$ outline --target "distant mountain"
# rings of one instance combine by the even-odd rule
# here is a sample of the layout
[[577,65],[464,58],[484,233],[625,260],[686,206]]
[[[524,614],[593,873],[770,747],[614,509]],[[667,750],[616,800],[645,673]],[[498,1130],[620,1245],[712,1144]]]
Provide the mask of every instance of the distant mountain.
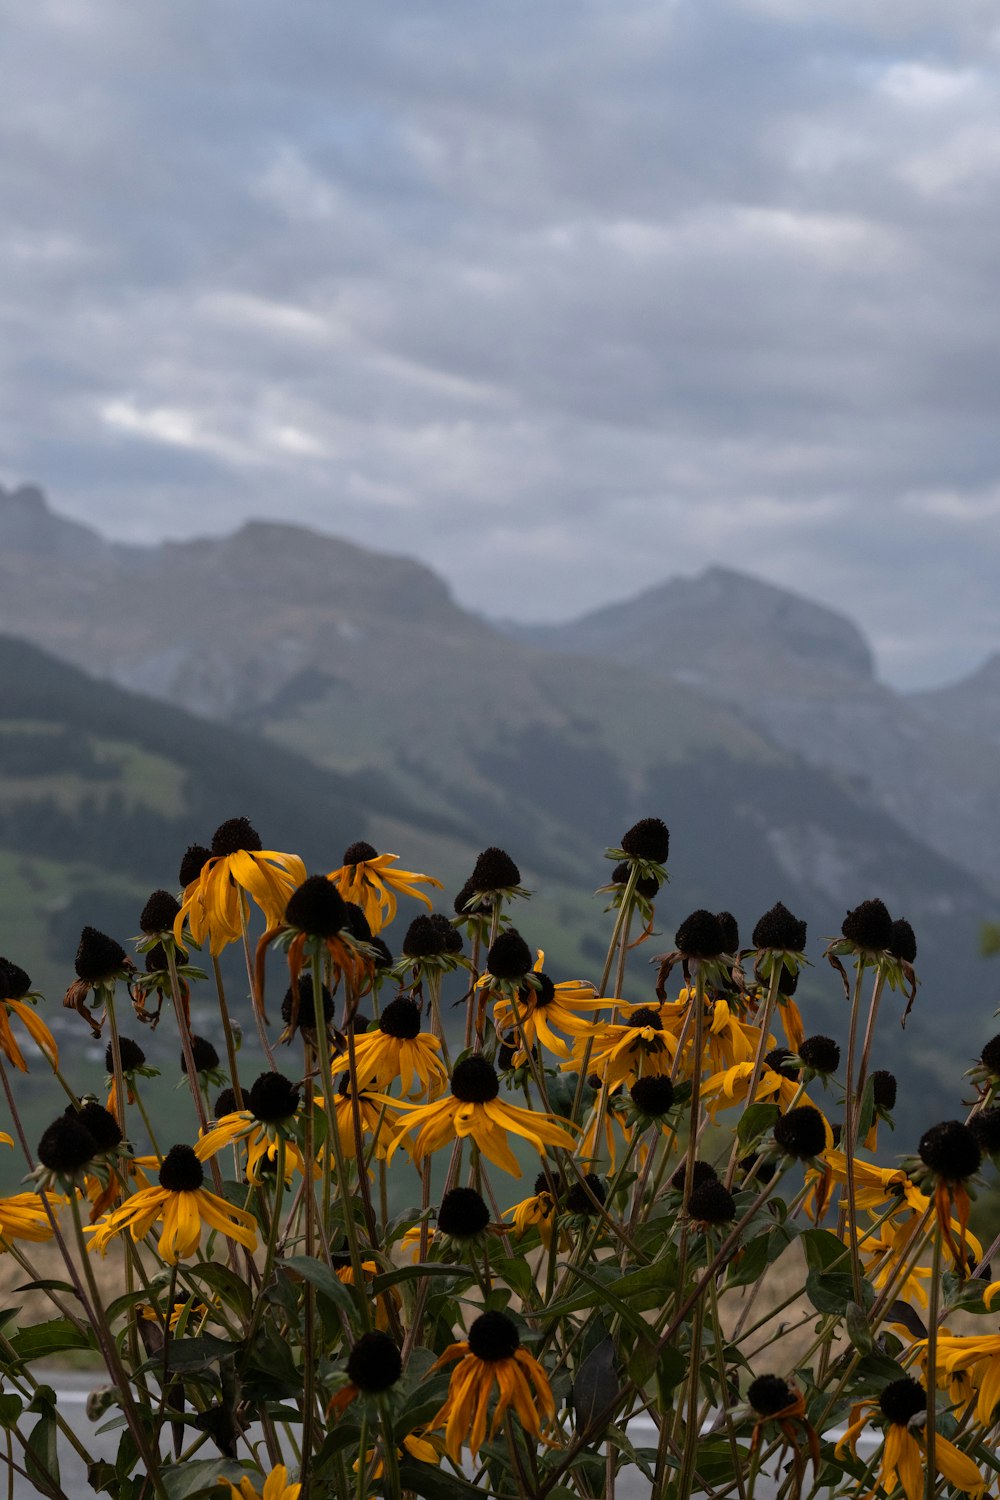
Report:
[[976,671],[958,682],[937,689],[911,693],[908,698],[911,704],[937,723],[948,728],[959,726],[978,740],[995,745],[1000,742],[1000,653],[993,653]]
[[[639,665],[661,680],[696,685],[700,692],[739,710],[765,735],[815,766],[848,782],[861,799],[879,808],[919,840],[982,879],[1000,886],[1000,842],[995,835],[995,811],[1000,802],[1000,763],[978,736],[985,714],[966,713],[974,691],[962,692],[962,710],[928,717],[932,695],[902,696],[875,680],[870,652],[858,629],[844,617],[806,599],[725,568],[713,567],[695,578],[674,580],[623,604],[596,611],[568,624],[521,629],[516,634],[545,648]],[[949,690],[936,697],[943,704]]]
[[[176,718],[176,712],[121,693],[118,723],[153,724],[162,712],[173,765],[190,737],[185,776],[213,776],[222,811],[175,824],[176,848],[206,835],[237,801],[229,763],[258,767],[259,803],[246,782],[238,807],[311,859],[360,835],[458,883],[478,848],[495,841],[510,847],[537,896],[519,918],[528,941],[548,942],[558,968],[600,964],[608,925],[589,893],[608,877],[600,852],[639,816],[657,812],[672,827],[671,882],[657,905],[661,938],[635,956],[633,983],[647,985],[646,954],[667,947],[677,922],[696,905],[733,910],[747,935],[760,913],[780,898],[810,922],[810,950],[816,954],[850,906],[875,893],[918,928],[926,992],[907,1044],[910,1071],[931,1092],[955,1073],[933,1017],[947,996],[950,1049],[961,1055],[990,1032],[979,1005],[983,969],[975,951],[978,925],[994,908],[994,895],[974,875],[930,846],[929,813],[914,836],[857,780],[813,763],[778,741],[800,692],[805,716],[868,693],[879,706],[893,697],[874,683],[865,641],[840,617],[720,569],[672,615],[668,588],[642,603],[643,622],[630,638],[629,606],[611,612],[617,645],[598,656],[603,627],[591,621],[585,648],[556,630],[550,648],[510,637],[456,605],[442,581],[422,566],[288,526],[255,522],[229,537],[140,549],[67,549],[40,494],[19,492],[16,511],[37,513],[28,533],[5,528],[10,496],[0,496],[0,624],[91,670],[221,722]],[[818,970],[802,982],[817,1027],[840,1028],[836,984]],[[712,685],[725,678],[731,699],[740,680],[753,678],[755,691],[736,704]],[[672,655],[685,630],[702,655]],[[278,803],[287,793],[300,812],[293,818]],[[155,755],[156,733],[140,749]]]

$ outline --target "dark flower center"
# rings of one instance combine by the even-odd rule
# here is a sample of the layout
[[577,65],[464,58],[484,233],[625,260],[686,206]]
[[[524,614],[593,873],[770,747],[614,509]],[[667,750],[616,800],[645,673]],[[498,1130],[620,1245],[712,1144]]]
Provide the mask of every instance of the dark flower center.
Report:
[[723,929],[716,915],[704,909],[698,909],[689,915],[676,931],[675,946],[680,953],[689,957],[709,959],[716,957],[726,950]]
[[997,1035],[985,1044],[981,1052],[980,1059],[983,1066],[993,1077],[1000,1078],[1000,1035]]
[[[169,964],[166,951],[162,943],[157,943],[147,953],[145,963],[146,972],[150,974],[157,974],[168,970]],[[188,954],[184,948],[175,947],[175,961],[178,967],[187,964]]]
[[217,1120],[225,1116],[236,1111],[238,1107],[235,1092],[232,1088],[226,1088],[221,1091],[216,1099],[214,1113]]
[[773,1374],[765,1374],[756,1378],[748,1388],[747,1398],[750,1405],[761,1417],[769,1417],[787,1409],[794,1399],[792,1391],[786,1380]]
[[241,851],[258,852],[262,850],[263,846],[258,833],[246,817],[238,817],[223,822],[216,830],[212,838],[211,851],[212,856],[229,856]]
[[897,1097],[897,1081],[895,1075],[889,1071],[880,1069],[872,1072],[873,1100],[876,1108],[891,1112],[895,1106]]
[[848,912],[842,925],[842,935],[860,950],[874,952],[886,950],[892,939],[892,919],[884,903],[877,898],[864,901],[856,908]]
[[916,958],[917,946],[915,935],[912,927],[909,922],[904,919],[898,919],[893,922],[888,948],[891,955],[899,959],[912,964]]
[[739,948],[739,929],[735,917],[728,911],[717,912],[717,918],[723,933],[724,949],[727,953],[736,953]]
[[629,1015],[627,1023],[629,1027],[639,1030],[644,1029],[662,1030],[662,1018],[656,1010],[650,1007],[641,1007]]
[[453,1070],[451,1082],[451,1090],[454,1097],[465,1103],[486,1103],[496,1098],[499,1093],[499,1083],[496,1071],[492,1065],[480,1055],[473,1055],[458,1062]]
[[378,852],[376,848],[366,841],[358,841],[353,843],[345,849],[342,860],[343,867],[369,861],[378,857]]
[[707,1224],[720,1224],[730,1222],[736,1215],[735,1199],[721,1181],[713,1178],[693,1187],[689,1199],[689,1211],[692,1218]]
[[470,1327],[468,1337],[470,1352],[478,1359],[491,1363],[512,1358],[520,1346],[520,1339],[515,1325],[507,1316],[497,1311],[488,1311],[476,1318]]
[[590,1190],[589,1194],[582,1182],[574,1182],[567,1192],[565,1199],[565,1209],[572,1214],[591,1216],[597,1212],[593,1199],[603,1206],[607,1197],[606,1183],[595,1173],[586,1173],[584,1180]]
[[[692,1185],[693,1189],[706,1182],[717,1180],[718,1175],[716,1170],[711,1163],[701,1160],[694,1160],[692,1176]],[[686,1169],[687,1165],[686,1160],[676,1169],[671,1178],[671,1185],[675,1190],[683,1192],[686,1180]]]
[[442,940],[443,951],[450,953],[458,953],[462,951],[463,944],[461,934],[448,918],[440,913],[432,913],[429,918],[430,922],[437,928]]
[[669,830],[660,818],[648,817],[640,820],[630,827],[622,838],[620,847],[631,858],[662,864],[666,863],[669,852]]
[[97,1102],[92,1101],[82,1104],[78,1112],[71,1104],[65,1112],[68,1118],[78,1120],[90,1133],[99,1151],[104,1152],[112,1150],[121,1143],[123,1136],[115,1116]]
[[971,1119],[970,1126],[982,1151],[990,1155],[1000,1152],[1000,1106],[978,1111]]
[[904,1426],[914,1417],[927,1409],[927,1393],[918,1381],[911,1377],[904,1377],[889,1383],[883,1389],[879,1398],[879,1405],[884,1416],[893,1424]]
[[817,1035],[805,1039],[799,1049],[799,1055],[807,1067],[820,1074],[833,1074],[840,1064],[840,1048],[834,1039],[821,1035]]
[[937,1124],[924,1133],[919,1142],[918,1153],[923,1163],[944,1180],[950,1182],[960,1182],[975,1174],[981,1163],[981,1149],[971,1128],[960,1121],[952,1120]]
[[372,934],[369,922],[362,908],[354,902],[348,901],[344,903],[347,916],[347,925],[352,935],[357,941],[367,943],[371,941]]
[[256,1119],[264,1123],[275,1123],[292,1117],[298,1107],[300,1099],[300,1088],[280,1072],[272,1071],[261,1074],[250,1088],[248,1096],[249,1107]]
[[469,914],[469,908],[478,905],[477,894],[470,878],[455,896],[453,904],[456,914],[463,917]]
[[483,1232],[490,1221],[490,1211],[480,1194],[472,1188],[457,1187],[444,1194],[438,1212],[438,1227],[444,1234],[457,1238],[470,1238]]
[[212,851],[204,846],[197,844],[191,844],[187,849],[181,861],[178,878],[180,885],[185,888],[199,876],[204,866],[212,856]]
[[469,884],[476,893],[485,893],[506,890],[519,885],[521,878],[519,868],[506,851],[496,846],[492,846],[481,852],[478,857]]
[[398,1347],[388,1334],[378,1331],[372,1331],[362,1335],[353,1347],[347,1361],[347,1371],[350,1382],[360,1391],[366,1394],[379,1394],[389,1389],[397,1383],[402,1373],[402,1358]]
[[386,1035],[402,1040],[412,1040],[418,1036],[421,1028],[420,1010],[416,1003],[406,997],[399,997],[386,1006],[379,1019],[379,1029]]
[[151,894],[146,903],[139,918],[140,931],[147,934],[172,931],[174,920],[181,909],[172,893],[159,888]]
[[409,925],[402,944],[402,952],[407,958],[421,959],[439,956],[445,949],[443,934],[428,915],[422,915],[415,918]]
[[[640,876],[637,880],[634,888],[637,894],[647,900],[654,899],[660,888],[661,881],[656,876]],[[616,865],[612,873],[610,884],[623,886],[628,882],[632,867],[628,861],[623,861]]]
[[[124,1073],[129,1073],[141,1067],[145,1061],[145,1053],[139,1044],[132,1039],[124,1036],[119,1039],[119,1049],[122,1069]],[[105,1068],[110,1074],[114,1069],[114,1061],[112,1045],[108,1044],[105,1055]]]
[[636,1079],[631,1085],[630,1091],[631,1098],[636,1107],[644,1114],[652,1118],[659,1118],[666,1115],[671,1109],[674,1095],[674,1087],[669,1077],[652,1075]]
[[377,956],[374,962],[375,969],[382,969],[391,967],[393,963],[393,957],[386,943],[380,936],[376,935],[371,940],[371,946],[376,950]]
[[807,924],[794,916],[783,903],[778,902],[759,919],[753,930],[751,942],[756,950],[770,949],[794,952],[800,952],[805,948]]
[[521,989],[519,996],[520,1003],[527,1005],[533,1000],[536,1008],[544,1009],[554,1000],[556,993],[555,985],[548,975],[540,972],[533,975],[534,983]]
[[796,1081],[799,1069],[796,1065],[789,1066],[789,1060],[793,1055],[788,1048],[779,1046],[769,1051],[765,1057],[765,1064],[770,1070],[791,1081]]
[[[298,1025],[309,1030],[315,1029],[316,1020],[315,999],[312,983],[300,978],[298,997]],[[330,990],[323,984],[321,990],[323,1016],[327,1022],[331,1022],[334,1012],[334,1003]],[[281,1015],[286,1024],[290,1024],[293,1013],[294,997],[290,986],[281,1002]]]
[[307,878],[290,896],[285,909],[285,920],[291,926],[309,935],[324,938],[333,938],[344,928],[349,926],[350,920],[344,900],[334,886],[324,875],[314,875]]
[[[217,1051],[213,1044],[206,1039],[194,1035],[191,1039],[191,1048],[196,1071],[200,1072],[213,1070],[218,1067],[220,1059]],[[187,1074],[187,1061],[182,1052],[180,1063],[182,1073]]]
[[0,958],[0,1000],[19,1000],[30,991],[31,984],[30,976],[21,968],[5,958]]
[[178,1144],[171,1147],[163,1160],[159,1173],[159,1182],[162,1187],[172,1192],[196,1191],[201,1188],[204,1180],[204,1170],[192,1147],[186,1144]]
[[539,1173],[535,1180],[533,1190],[534,1195],[537,1196],[543,1193],[548,1193],[551,1195],[552,1189],[549,1180],[544,1171]]
[[78,1117],[63,1115],[51,1124],[43,1134],[38,1146],[38,1157],[42,1164],[53,1172],[71,1174],[84,1166],[97,1154],[98,1146],[91,1133]]
[[786,1155],[799,1159],[808,1159],[816,1156],[825,1148],[826,1134],[823,1119],[819,1111],[810,1106],[801,1106],[787,1112],[776,1121],[773,1130],[775,1141]]
[[126,962],[125,951],[118,942],[91,926],[84,926],[76,954],[75,966],[78,977],[87,984],[95,984],[112,979],[122,968]]
[[498,936],[490,948],[487,959],[487,968],[494,977],[503,980],[519,980],[530,970],[532,962],[531,952],[527,944],[516,929],[510,928]]

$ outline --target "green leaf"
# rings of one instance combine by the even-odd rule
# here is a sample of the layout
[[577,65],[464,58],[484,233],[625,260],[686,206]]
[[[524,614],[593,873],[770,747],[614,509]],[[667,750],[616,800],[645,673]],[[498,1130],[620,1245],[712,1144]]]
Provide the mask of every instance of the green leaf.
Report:
[[729,1263],[725,1285],[728,1289],[755,1283],[770,1264],[776,1260],[796,1237],[796,1231],[790,1226],[775,1226],[769,1228],[749,1241],[738,1255]]
[[96,1343],[90,1330],[80,1330],[66,1318],[58,1318],[20,1329],[9,1341],[21,1359],[29,1363],[44,1357],[69,1351],[96,1349]]
[[244,1317],[249,1317],[252,1307],[252,1295],[246,1283],[227,1266],[217,1263],[202,1263],[192,1268],[189,1274],[206,1283],[220,1296],[223,1302]]
[[737,1127],[737,1136],[741,1146],[745,1150],[761,1139],[773,1126],[780,1114],[779,1106],[763,1101],[759,1101],[750,1105],[744,1112]]
[[16,1394],[7,1394],[0,1396],[0,1426],[4,1429],[10,1429],[15,1426],[23,1410],[23,1403],[21,1397]]
[[410,1281],[415,1281],[430,1277],[442,1279],[462,1280],[465,1286],[471,1284],[474,1278],[464,1267],[449,1266],[437,1263],[424,1263],[404,1267],[380,1274],[375,1278],[372,1288],[374,1295],[379,1295],[391,1287]]
[[194,1497],[211,1493],[219,1487],[220,1480],[228,1479],[238,1486],[241,1478],[249,1474],[252,1480],[257,1478],[255,1471],[233,1461],[218,1458],[203,1460],[189,1459],[182,1463],[163,1468],[160,1476],[169,1500],[194,1500]]
[[671,1406],[670,1393],[682,1383],[688,1373],[688,1361],[683,1352],[674,1346],[668,1345],[661,1352],[656,1368],[656,1380],[661,1406],[666,1410]]
[[196,1337],[188,1339],[172,1340],[167,1351],[170,1371],[195,1371],[215,1362],[240,1352],[244,1346],[240,1343],[221,1339],[213,1335],[204,1333]]
[[848,1253],[846,1247],[837,1236],[825,1229],[810,1229],[803,1232],[800,1237],[800,1242],[805,1253],[807,1264],[811,1268],[823,1272],[834,1265],[846,1266],[848,1262]]
[[284,1260],[282,1269],[286,1272],[290,1272],[313,1285],[320,1293],[327,1297],[349,1317],[355,1314],[356,1308],[350,1290],[325,1263],[308,1256],[296,1256]]
[[39,1386],[28,1410],[40,1412],[39,1420],[28,1435],[24,1458],[24,1465],[30,1479],[41,1491],[49,1493],[60,1484],[59,1464],[57,1446],[57,1428],[55,1418],[55,1393],[50,1386]]
[[425,1500],[483,1500],[484,1490],[457,1475],[444,1471],[435,1465],[404,1461],[400,1466],[400,1482],[403,1490],[411,1491]]
[[491,1268],[497,1278],[503,1281],[524,1301],[530,1300],[535,1284],[535,1278],[530,1263],[524,1257],[506,1257],[491,1262]]
[[829,1271],[824,1273],[814,1270],[809,1270],[804,1290],[812,1304],[820,1313],[844,1314],[853,1300],[853,1281],[850,1273]]

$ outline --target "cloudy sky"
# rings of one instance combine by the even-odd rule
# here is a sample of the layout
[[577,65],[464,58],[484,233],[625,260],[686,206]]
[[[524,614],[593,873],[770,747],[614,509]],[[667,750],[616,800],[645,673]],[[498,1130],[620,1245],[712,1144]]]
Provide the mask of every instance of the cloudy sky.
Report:
[[964,673],[1000,644],[1000,88],[1000,12],[987,0],[386,0],[370,5],[311,0],[36,0],[4,9],[4,97],[0,128],[0,482],[39,481],[58,509],[131,541],[230,530],[246,517],[279,515],[430,562],[468,606],[530,620],[565,617],[715,561],[738,566],[848,610],[872,637],[886,678],[915,686]]

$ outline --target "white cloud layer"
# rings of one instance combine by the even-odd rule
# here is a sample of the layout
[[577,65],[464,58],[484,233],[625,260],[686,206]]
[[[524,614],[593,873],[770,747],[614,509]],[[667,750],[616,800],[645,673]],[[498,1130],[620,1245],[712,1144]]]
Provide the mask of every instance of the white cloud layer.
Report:
[[556,0],[473,7],[461,0],[277,7],[260,0],[43,0],[6,18],[4,111],[0,115],[0,480],[37,479],[59,508],[132,540],[227,530],[249,515],[279,515],[430,562],[474,608],[528,618],[561,618],[718,560],[800,589],[851,612],[871,635],[886,675],[907,684],[957,675],[1000,644],[1000,457],[994,395],[1000,384],[1000,130],[997,126],[1000,33],[993,4],[778,0]]

